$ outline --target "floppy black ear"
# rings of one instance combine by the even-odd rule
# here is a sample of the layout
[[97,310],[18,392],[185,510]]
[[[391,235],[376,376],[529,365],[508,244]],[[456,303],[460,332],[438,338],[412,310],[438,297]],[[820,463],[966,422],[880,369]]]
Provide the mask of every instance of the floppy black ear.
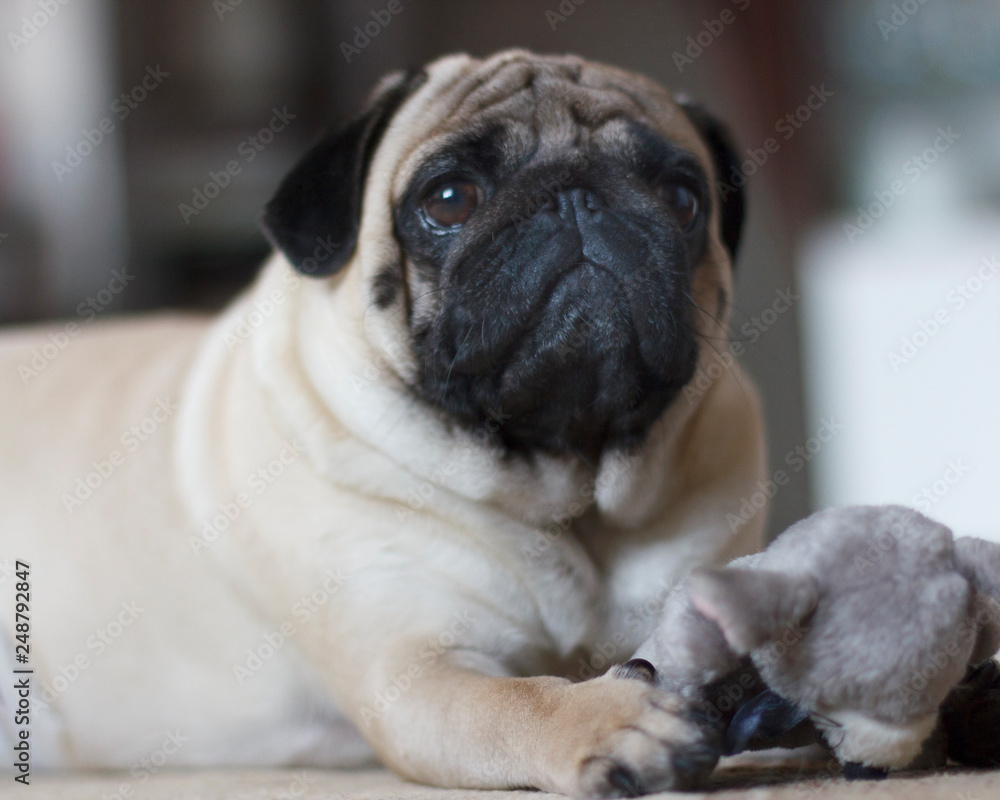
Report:
[[[744,181],[740,172],[738,159],[731,137],[725,126],[698,104],[680,100],[679,104],[711,150],[716,176],[716,186],[720,204],[720,215],[722,239],[734,263],[743,226],[746,201],[743,187]],[[732,178],[734,174],[741,176],[740,186],[736,186]]]
[[336,273],[350,258],[356,245],[360,223],[362,197],[370,163],[388,124],[401,105],[426,80],[426,72],[416,71],[387,78],[365,112],[341,129],[324,137],[311,149],[283,180],[276,193],[266,206],[261,221],[262,228],[269,239],[299,271],[312,276],[326,276]]

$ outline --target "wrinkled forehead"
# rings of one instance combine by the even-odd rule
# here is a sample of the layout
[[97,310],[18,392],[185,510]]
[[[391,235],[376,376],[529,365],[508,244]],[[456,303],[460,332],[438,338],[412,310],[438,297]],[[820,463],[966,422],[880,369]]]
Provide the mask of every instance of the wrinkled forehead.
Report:
[[[634,144],[634,131],[637,123],[695,155],[708,170],[709,156],[695,129],[665,89],[646,78],[603,65],[592,64],[575,57],[531,57],[514,52],[483,62],[471,61],[445,84],[427,88],[414,100],[423,121],[429,124],[424,135],[412,138],[413,148],[402,154],[395,172],[393,195],[398,199],[423,162],[453,145],[489,135],[492,145],[499,147],[505,160],[514,163],[530,158],[538,162],[574,153],[627,152]],[[435,63],[428,69],[435,84]]]

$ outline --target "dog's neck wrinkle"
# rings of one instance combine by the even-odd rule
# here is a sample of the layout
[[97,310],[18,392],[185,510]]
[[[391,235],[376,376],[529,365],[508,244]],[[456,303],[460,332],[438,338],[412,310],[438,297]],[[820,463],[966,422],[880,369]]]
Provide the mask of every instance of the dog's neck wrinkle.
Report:
[[[350,269],[333,291],[324,283],[301,279],[295,288],[285,288],[290,306],[255,335],[252,342],[258,380],[267,395],[284,434],[308,438],[307,455],[316,470],[329,480],[370,491],[372,475],[355,475],[351,469],[351,452],[361,445],[383,457],[383,467],[407,472],[397,479],[377,482],[405,506],[409,493],[430,486],[435,496],[431,505],[449,506],[448,496],[478,503],[488,503],[524,524],[543,529],[586,494],[594,478],[579,460],[536,454],[532,460],[512,459],[474,434],[445,423],[412,400],[405,387],[385,365],[390,363],[350,321]],[[290,267],[279,255],[265,269],[246,302],[265,296],[283,283]],[[373,374],[369,370],[378,363],[384,366]]]

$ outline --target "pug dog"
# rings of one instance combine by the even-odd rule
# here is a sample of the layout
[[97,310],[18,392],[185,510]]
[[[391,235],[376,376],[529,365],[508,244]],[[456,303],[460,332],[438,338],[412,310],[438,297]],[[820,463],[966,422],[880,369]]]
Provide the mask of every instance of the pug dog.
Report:
[[[743,219],[743,195],[713,189],[735,162],[725,131],[711,117],[644,77],[572,56],[550,57],[512,49],[482,60],[457,54],[381,82],[363,115],[318,143],[284,179],[262,217],[275,250],[255,284],[220,317],[168,316],[8,330],[0,341],[3,405],[0,472],[4,593],[30,589],[30,632],[23,640],[4,600],[5,660],[27,654],[33,767],[120,767],[142,782],[162,767],[245,764],[355,766],[379,759],[405,778],[446,787],[531,787],[581,797],[622,796],[690,786],[716,762],[696,709],[652,686],[646,665],[619,666],[650,633],[669,588],[697,565],[722,564],[760,547],[763,513],[738,526],[726,521],[765,473],[757,394],[736,365],[691,389],[727,336],[734,258]],[[7,745],[19,735],[5,713]]]

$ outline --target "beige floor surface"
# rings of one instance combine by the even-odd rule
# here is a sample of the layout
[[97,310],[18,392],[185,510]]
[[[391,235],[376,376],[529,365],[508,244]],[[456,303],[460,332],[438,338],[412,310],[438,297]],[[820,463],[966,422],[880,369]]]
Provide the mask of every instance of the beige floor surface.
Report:
[[[483,800],[545,800],[559,796],[530,792],[442,790],[407,783],[382,770],[343,772],[310,770],[221,770],[161,772],[143,784],[130,779],[127,773],[83,774],[33,776],[30,787],[23,787],[5,776],[5,785],[0,788],[0,798],[43,798],[47,800],[231,800],[457,800],[462,797]],[[949,770],[935,773],[903,774],[880,782],[847,782],[824,771],[820,764],[794,760],[750,765],[734,760],[717,769],[707,792],[654,796],[720,800],[772,800],[835,800],[861,798],[876,800],[1000,800],[1000,771]]]

